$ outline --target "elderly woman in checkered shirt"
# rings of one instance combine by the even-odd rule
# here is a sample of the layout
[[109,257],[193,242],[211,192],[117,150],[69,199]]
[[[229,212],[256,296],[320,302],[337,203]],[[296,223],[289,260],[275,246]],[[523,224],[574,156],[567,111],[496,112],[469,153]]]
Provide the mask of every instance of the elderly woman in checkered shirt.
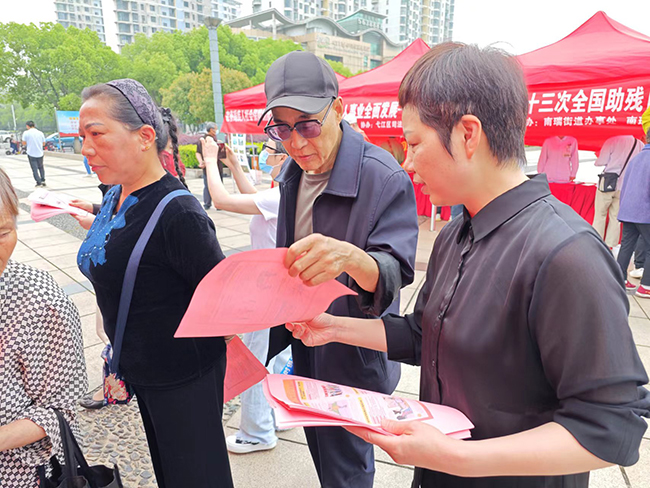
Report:
[[74,406],[77,399],[86,391],[87,383],[79,315],[76,308],[48,273],[9,260],[17,242],[16,219],[18,212],[18,199],[9,179],[4,171],[0,168],[0,488],[34,488],[38,485],[37,466],[47,463],[51,455],[61,453],[61,440],[54,409],[61,411],[75,429]]

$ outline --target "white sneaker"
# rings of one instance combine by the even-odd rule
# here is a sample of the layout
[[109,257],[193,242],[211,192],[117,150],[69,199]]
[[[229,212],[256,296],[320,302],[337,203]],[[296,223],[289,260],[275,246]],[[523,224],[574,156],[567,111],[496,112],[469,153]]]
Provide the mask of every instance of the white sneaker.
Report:
[[638,279],[642,278],[644,270],[644,268],[637,268],[630,272],[629,275],[630,277]]
[[277,441],[267,444],[259,442],[253,442],[240,439],[235,435],[231,435],[226,438],[227,449],[232,453],[243,454],[259,451],[270,450],[276,447]]

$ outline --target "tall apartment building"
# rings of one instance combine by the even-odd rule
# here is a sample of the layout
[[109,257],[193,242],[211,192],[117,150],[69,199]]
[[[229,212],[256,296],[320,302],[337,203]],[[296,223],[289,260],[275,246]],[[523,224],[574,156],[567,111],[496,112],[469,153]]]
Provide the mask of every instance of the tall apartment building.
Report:
[[394,42],[411,42],[422,35],[422,0],[378,0],[372,4],[372,10],[387,16],[384,22],[384,31]]
[[441,42],[452,40],[453,30],[454,0],[422,0],[422,37],[428,44],[432,45]]
[[67,28],[70,24],[81,29],[88,27],[97,32],[101,40],[112,47],[120,47],[133,41],[135,35],[139,33],[150,35],[158,31],[171,32],[175,30],[187,31],[204,25],[204,16],[214,16],[226,21],[234,20],[240,15],[241,3],[237,0],[55,0],[55,9],[58,22]]
[[57,22],[65,27],[73,26],[80,29],[88,28],[96,32],[102,42],[106,43],[106,39],[105,24],[102,5],[102,0],[55,0],[55,11]]
[[254,13],[271,9],[275,9],[293,22],[299,22],[315,17],[327,17],[337,21],[345,18],[360,10],[366,10],[386,16],[383,22],[382,29],[394,42],[411,42],[420,36],[430,45],[452,38],[453,24],[454,0],[298,0],[253,0],[252,8]]
[[[311,18],[321,16],[330,16],[323,13],[323,4],[332,0],[253,0],[253,13],[264,11],[270,9],[275,9],[293,22],[297,22]],[[344,3],[344,0],[340,0]]]
[[212,16],[212,0],[114,0],[117,26],[118,43],[120,47],[133,41],[135,34],[142,33],[146,35],[150,35],[158,31],[171,32],[175,30],[185,31],[202,26],[204,16]]
[[212,0],[212,16],[220,19],[225,22],[231,21],[237,19],[241,14],[241,2],[237,0]]

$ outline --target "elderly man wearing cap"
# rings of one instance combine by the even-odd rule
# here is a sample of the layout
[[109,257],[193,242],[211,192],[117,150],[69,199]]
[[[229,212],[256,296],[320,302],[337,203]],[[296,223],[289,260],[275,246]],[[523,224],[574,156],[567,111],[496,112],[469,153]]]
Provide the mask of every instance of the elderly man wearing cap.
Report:
[[[296,51],[279,58],[268,70],[265,82],[267,105],[263,116],[271,110],[272,116],[265,128],[266,134],[275,141],[282,142],[290,157],[277,178],[281,194],[277,234],[277,247],[289,247],[285,263],[290,275],[299,277],[310,286],[336,279],[356,290],[359,296],[341,297],[330,306],[329,312],[337,316],[374,317],[399,310],[399,290],[413,281],[418,228],[414,193],[409,177],[389,153],[364,141],[363,136],[352,129],[343,119],[344,105],[338,94],[338,83],[331,66],[311,53]],[[309,349],[299,341],[292,341],[295,374],[391,394],[400,379],[400,366],[387,360],[386,354],[357,347],[335,343]],[[339,427],[305,428],[308,443],[322,487],[372,487],[374,475],[373,447]],[[271,330],[269,358],[278,353],[291,341],[291,335],[283,326]]]

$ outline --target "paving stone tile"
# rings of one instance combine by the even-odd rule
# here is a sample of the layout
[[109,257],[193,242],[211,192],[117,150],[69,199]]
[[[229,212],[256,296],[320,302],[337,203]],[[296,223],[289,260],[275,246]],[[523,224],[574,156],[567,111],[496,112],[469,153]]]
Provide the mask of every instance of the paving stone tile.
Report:
[[401,377],[396,389],[395,396],[406,396],[405,393],[418,399],[420,388],[420,367],[406,364],[401,364]]
[[231,248],[238,248],[251,245],[250,236],[246,234],[242,234],[230,237],[226,237],[222,239],[219,239],[220,244],[222,244]]
[[62,244],[76,243],[77,245],[81,245],[81,240],[74,236],[67,234],[60,234],[62,235],[37,237],[31,237],[20,240],[31,249],[36,250]]
[[650,319],[641,318],[635,317],[629,317],[629,323],[630,327],[633,333],[634,341],[637,345],[640,345],[650,347]]
[[63,287],[65,293],[69,296],[79,293],[87,292],[92,290],[92,286],[89,281],[86,280],[84,284],[76,282],[72,283]]
[[[280,441],[274,450],[264,451],[243,455],[230,454],[230,462],[235,486],[244,487],[264,486],[266,488],[285,488],[290,487],[319,488],[318,478],[312,462],[308,449],[305,445],[284,441]],[[275,473],[282,473],[278,477]],[[259,480],[263,480],[262,485]]]
[[648,488],[650,485],[650,440],[644,438],[641,443],[640,452],[640,460],[633,466],[623,468],[630,482],[631,488]]
[[29,261],[28,265],[33,267],[39,269],[50,272],[50,271],[57,270],[59,269],[53,264],[49,261],[45,259],[38,259],[30,261]]
[[96,314],[89,314],[81,317],[82,330],[83,338],[84,348],[88,348],[103,343],[96,333]]
[[77,267],[76,253],[70,253],[64,255],[51,257],[47,259],[60,269],[65,270],[68,268]]
[[49,274],[56,280],[57,284],[63,288],[71,284],[76,283],[76,281],[64,272],[60,270],[55,270],[53,271],[49,271]]
[[17,262],[23,263],[27,263],[35,260],[39,260],[43,258],[40,254],[30,249],[22,249],[13,252],[11,258],[13,260]]
[[649,316],[650,318],[650,299],[639,298],[637,297],[633,297],[634,299],[639,305],[648,318]]
[[620,468],[619,466],[611,466],[611,467],[593,471],[590,474],[589,488],[628,488]]
[[69,297],[77,307],[79,311],[80,316],[90,315],[95,313],[96,309],[96,299],[94,294],[88,291],[83,292],[75,294]]
[[637,349],[642,362],[643,362],[646,372],[650,373],[650,347],[643,346],[641,345],[637,345]]
[[47,258],[59,256],[72,255],[76,257],[81,243],[78,239],[77,242],[62,244],[57,244],[50,246],[41,248],[37,251],[41,256]]
[[632,317],[648,318],[648,317],[634,297],[628,295],[628,299],[630,304],[630,311],[629,316]]
[[104,343],[98,343],[84,348],[84,352],[89,384],[89,390],[92,390],[102,384],[103,380],[103,361],[101,358],[101,353],[104,348]]
[[[220,243],[226,238],[245,235],[247,238],[249,234],[245,234],[241,232],[224,227],[217,226],[217,236],[220,242]],[[249,240],[250,242],[250,237]]]

